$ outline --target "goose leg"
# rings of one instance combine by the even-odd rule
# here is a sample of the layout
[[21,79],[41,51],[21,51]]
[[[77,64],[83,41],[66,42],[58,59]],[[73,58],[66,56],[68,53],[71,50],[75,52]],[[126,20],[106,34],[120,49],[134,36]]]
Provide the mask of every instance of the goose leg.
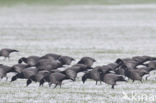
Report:
[[146,81],[150,75],[151,74],[148,74],[144,76],[145,78]]
[[100,84],[102,84],[102,81],[100,81]]
[[115,85],[113,83],[112,88],[113,90]]
[[62,81],[60,84],[60,89],[62,85]]
[[140,82],[143,83],[141,78]]
[[50,88],[52,84],[52,83],[50,81],[49,86]]
[[134,83],[134,80],[131,81]]
[[53,89],[55,89],[57,87],[58,83],[57,83]]
[[0,82],[3,78],[4,77],[0,77]]
[[148,80],[149,75],[147,76],[146,76],[145,80]]
[[39,87],[42,86],[43,88],[44,80],[41,80],[39,86]]
[[96,80],[96,86],[98,82]]
[[10,56],[8,56],[8,60],[10,61]]
[[8,81],[8,77],[6,75],[6,81]]

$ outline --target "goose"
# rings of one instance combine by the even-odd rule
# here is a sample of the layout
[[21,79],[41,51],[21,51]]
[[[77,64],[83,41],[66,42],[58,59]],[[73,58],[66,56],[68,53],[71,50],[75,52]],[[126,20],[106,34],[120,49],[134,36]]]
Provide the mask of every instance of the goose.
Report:
[[4,57],[5,59],[8,58],[9,59],[10,58],[10,54],[14,52],[19,52],[19,51],[14,49],[4,48],[5,49],[1,49],[0,52],[0,56]]
[[[44,77],[49,76],[47,75],[51,73],[50,72],[46,70],[44,70],[36,72],[36,74],[29,77],[27,81],[27,86],[29,86],[32,82],[32,81],[36,82],[40,82]],[[41,86],[43,86],[43,84],[38,85]]]
[[8,78],[7,76],[7,73],[11,72],[12,70],[10,66],[8,66],[1,64],[0,67],[0,77],[2,80],[5,76],[6,78],[6,82]]
[[72,61],[76,60],[74,58],[67,56],[60,56],[58,60],[63,64],[61,65],[69,65],[73,62]]
[[21,73],[17,73],[16,75],[12,77],[11,82],[12,82],[18,79],[18,78],[23,79],[28,79],[32,76],[36,74],[38,71],[38,69],[34,67],[29,67],[31,68],[23,69]]
[[40,59],[40,57],[38,56],[30,56],[28,57],[23,57],[18,60],[18,63],[21,64],[23,62],[32,67],[35,66],[36,66],[36,65]]
[[41,57],[41,59],[45,59],[58,60],[59,59],[61,55],[52,53],[49,53]]
[[116,84],[116,82],[121,81],[125,81],[126,83],[126,81],[123,77],[123,76],[112,73],[106,73],[108,74],[104,74],[102,78],[102,80],[103,82],[112,86],[112,88],[113,90]]
[[29,65],[23,64],[16,64],[11,67],[13,72],[20,73],[21,73],[23,69],[25,69],[29,67]]
[[41,59],[41,61],[40,59],[36,65],[36,67],[40,70],[47,70],[52,71],[50,70],[56,69],[63,66],[60,61],[56,60],[45,59]]
[[45,81],[47,81],[49,83],[49,87],[51,87],[52,84],[55,84],[55,87],[53,88],[56,88],[58,84],[59,85],[61,89],[62,82],[63,80],[67,80],[71,79],[66,76],[66,75],[59,72],[55,72],[53,73],[52,73],[47,76],[40,81],[41,83],[39,84],[41,84]]
[[84,64],[88,66],[89,67],[91,67],[92,66],[94,62],[95,62],[97,61],[93,58],[89,57],[82,57],[80,60],[80,62],[79,60],[77,64]]
[[99,67],[96,67],[90,71],[87,72],[83,75],[82,80],[84,84],[87,79],[91,79],[96,81],[96,86],[99,80],[101,83],[101,79],[100,72],[101,74],[100,69],[96,69]]

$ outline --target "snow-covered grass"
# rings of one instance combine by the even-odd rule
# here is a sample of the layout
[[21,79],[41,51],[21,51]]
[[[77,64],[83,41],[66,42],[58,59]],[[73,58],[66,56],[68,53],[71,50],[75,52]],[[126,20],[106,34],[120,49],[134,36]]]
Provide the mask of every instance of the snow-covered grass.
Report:
[[[0,7],[0,48],[13,48],[18,49],[21,53],[15,53],[11,55],[11,60],[4,61],[0,57],[0,63],[2,63],[10,66],[17,63],[17,61],[20,57],[32,55],[43,55],[47,53],[55,53],[72,56],[78,60],[84,56],[89,56],[94,57],[97,61],[94,66],[107,64],[113,62],[118,58],[129,57],[136,55],[147,55],[156,56],[156,50],[155,46],[156,42],[156,12],[156,5],[151,4],[149,5],[118,5],[102,6],[96,5],[62,6],[34,6],[20,5],[8,7]],[[80,77],[76,82],[65,81],[61,89],[59,88],[53,89],[49,88],[47,84],[43,87],[38,87],[38,84],[33,83],[28,87],[26,87],[26,80],[18,80],[12,83],[8,81],[2,80],[0,82],[0,103],[13,103],[11,102],[19,103],[87,103],[132,103],[133,101],[129,101],[123,99],[123,92],[128,93],[130,96],[132,92],[140,94],[152,95],[150,94],[156,95],[155,91],[156,87],[155,73],[151,73],[151,75],[148,81],[146,81],[142,84],[139,82],[132,83],[132,80],[127,83],[118,83],[118,84],[113,91],[110,86],[105,84],[100,85],[100,84],[96,86],[94,81],[89,80],[84,84],[80,81]],[[9,79],[10,79],[13,74],[9,74]],[[152,101],[143,101],[146,103]],[[140,101],[134,101],[138,103]],[[144,103],[141,100],[140,103]]]
[[126,4],[145,4],[156,3],[156,1],[154,0],[0,0],[0,5],[3,6],[10,6],[22,4],[33,5],[82,5],[86,4],[87,5],[111,5]]

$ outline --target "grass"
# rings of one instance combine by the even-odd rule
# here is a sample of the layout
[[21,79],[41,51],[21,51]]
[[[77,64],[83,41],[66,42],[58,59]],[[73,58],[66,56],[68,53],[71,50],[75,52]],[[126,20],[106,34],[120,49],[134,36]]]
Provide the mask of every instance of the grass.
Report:
[[[75,58],[77,60],[72,64],[75,64],[81,57],[86,56],[94,57],[97,61],[93,67],[114,62],[118,58],[132,57],[138,55],[151,55],[155,56],[156,49],[155,47],[156,41],[154,40],[156,36],[155,14],[154,12],[156,7],[147,5],[141,5],[141,8],[136,6],[132,9],[132,7],[128,5],[120,6],[114,6],[111,4],[136,3],[154,2],[155,1],[127,0],[115,0],[114,3],[108,3],[112,6],[107,7],[105,6],[83,6],[80,4],[101,4],[99,5],[107,4],[107,0],[92,1],[89,3],[88,0],[71,1],[70,3],[64,1],[58,2],[61,0],[45,1],[44,5],[74,5],[72,6],[48,6],[44,8],[33,4],[41,4],[43,1],[36,2],[35,0],[29,1],[30,0],[24,1],[7,1],[1,0],[0,5],[5,4],[5,5],[26,4],[32,4],[31,6],[11,6],[0,9],[1,14],[0,17],[0,39],[1,43],[0,48],[5,48],[5,47],[17,49],[21,52],[15,53],[11,55],[11,60],[4,61],[0,57],[0,63],[12,66],[17,63],[18,59],[22,57],[26,57],[32,55],[36,55],[40,56],[49,53],[56,53],[70,56]],[[37,103],[85,103],[100,103],[104,101],[106,103],[132,103],[132,101],[127,101],[122,98],[122,90],[129,94],[133,91],[138,93],[151,94],[156,95],[154,91],[156,88],[155,74],[151,73],[149,80],[142,83],[138,81],[132,83],[132,81],[128,81],[128,83],[119,83],[118,84],[113,91],[110,85],[102,84],[95,85],[95,81],[87,80],[85,84],[82,84],[81,77],[75,82],[67,82],[63,83],[62,88],[53,89],[48,87],[48,83],[43,86],[45,87],[38,87],[38,83],[33,83],[28,87],[26,87],[26,80],[18,80],[12,83],[6,82],[4,78],[0,83],[0,102],[5,103],[28,103],[32,102]],[[9,81],[14,74],[9,75]],[[79,6],[74,6],[79,4]]]
[[151,3],[149,4],[156,3],[156,1],[154,0],[0,0],[0,5],[3,6],[19,4],[35,5],[83,5],[81,4],[86,5],[110,5],[114,4],[112,5],[116,4],[114,5],[119,4],[144,4]]

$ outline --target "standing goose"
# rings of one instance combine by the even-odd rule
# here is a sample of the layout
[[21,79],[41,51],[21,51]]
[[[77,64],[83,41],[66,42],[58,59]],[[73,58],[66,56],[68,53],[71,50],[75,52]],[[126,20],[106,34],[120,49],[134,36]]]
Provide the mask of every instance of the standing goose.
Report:
[[6,48],[5,49],[1,49],[0,52],[0,56],[4,57],[9,59],[10,58],[10,54],[14,52],[20,52],[18,50]]
[[36,66],[36,65],[40,59],[40,57],[36,56],[28,56],[30,57],[25,58],[27,57],[23,57],[18,60],[18,63],[21,64],[23,62],[32,67],[35,66]]

